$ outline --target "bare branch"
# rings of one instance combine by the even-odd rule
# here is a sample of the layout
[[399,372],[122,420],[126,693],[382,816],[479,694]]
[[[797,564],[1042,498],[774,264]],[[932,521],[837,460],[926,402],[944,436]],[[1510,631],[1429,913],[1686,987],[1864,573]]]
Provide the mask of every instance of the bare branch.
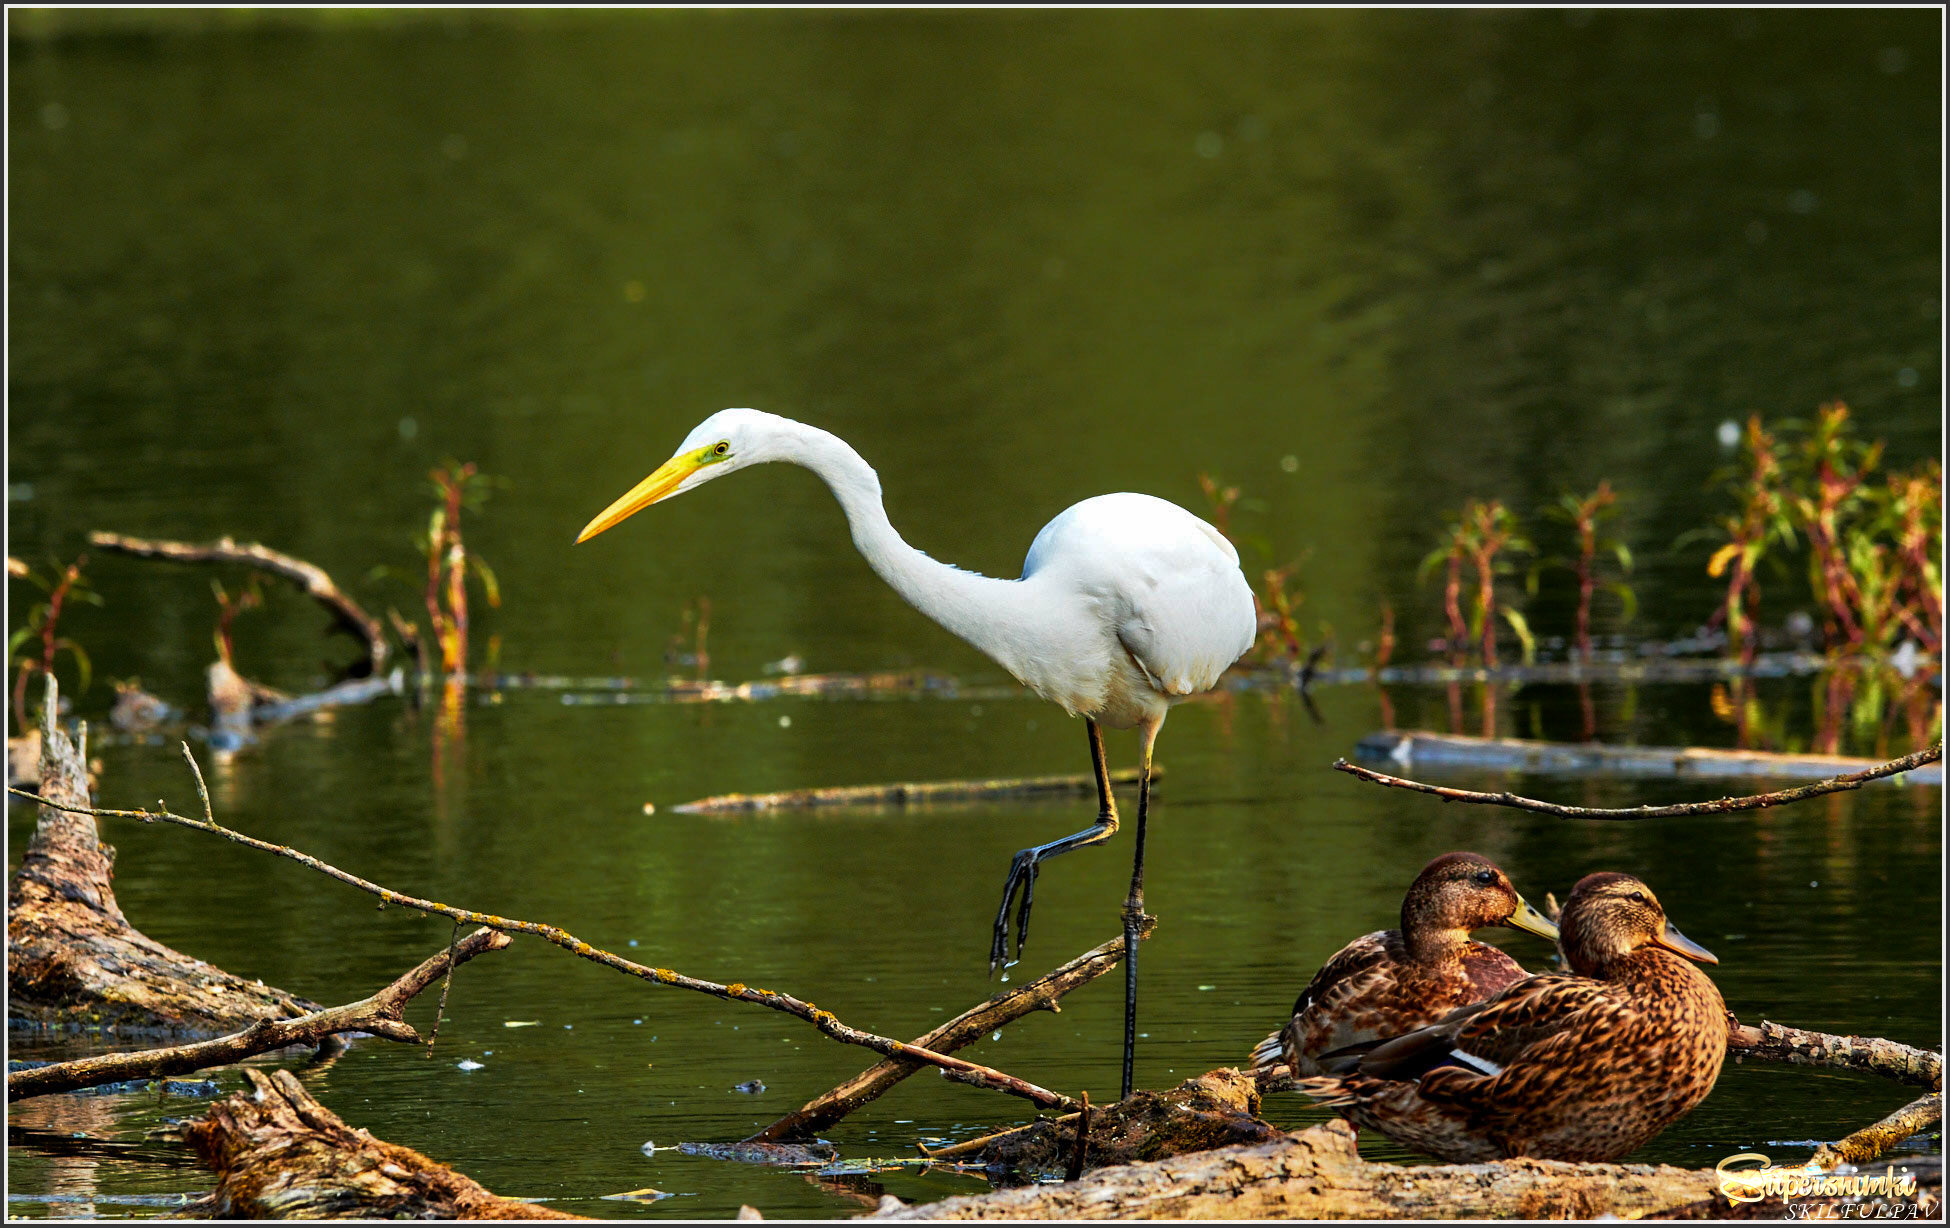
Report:
[[1407,789],[1440,797],[1447,801],[1504,806],[1568,818],[1624,820],[1707,815],[1767,808],[1847,790],[1942,759],[1942,741],[1928,749],[1860,771],[1777,792],[1694,803],[1612,809],[1569,806],[1527,798],[1507,792],[1487,793],[1433,785],[1376,772],[1337,758],[1332,766],[1337,770],[1386,787]]
[[389,651],[382,624],[335,584],[330,575],[315,564],[258,544],[239,545],[227,536],[207,545],[161,540],[146,540],[103,531],[90,532],[89,541],[95,546],[145,558],[159,558],[182,562],[229,562],[254,567],[291,580],[332,613],[340,625],[365,641],[372,674],[382,673]]
[[262,1020],[239,1032],[201,1042],[133,1052],[114,1053],[15,1071],[7,1075],[8,1101],[138,1078],[158,1078],[234,1063],[250,1056],[298,1045],[316,1045],[329,1036],[359,1031],[402,1042],[419,1042],[419,1034],[402,1019],[403,1005],[457,965],[483,953],[507,947],[512,940],[493,929],[481,928],[427,960],[368,998],[286,1020]]
[[[729,794],[707,797],[673,807],[676,814],[716,813],[840,806],[885,805],[901,806],[951,802],[965,802],[1041,796],[1094,794],[1097,786],[1094,775],[1081,774],[1017,778],[936,781],[814,788],[759,794]],[[1112,772],[1113,786],[1137,786],[1140,773],[1136,768]],[[1162,773],[1155,763],[1151,773],[1154,787]]]
[[1729,1055],[1737,1059],[1752,1057],[1792,1064],[1828,1066],[1873,1073],[1903,1083],[1939,1091],[1942,1087],[1942,1055],[1880,1038],[1842,1036],[1803,1030],[1763,1020],[1757,1027],[1734,1023],[1729,1032]]
[[[1036,980],[998,994],[914,1040],[913,1045],[940,1053],[952,1053],[1035,1010],[1061,1011],[1057,999],[1118,966],[1123,961],[1124,939],[1120,936],[1081,955]],[[909,1058],[889,1058],[825,1093],[745,1140],[751,1143],[774,1143],[808,1138],[880,1096],[925,1064]],[[1154,924],[1148,917],[1140,937],[1148,937]]]
[[1069,1112],[1077,1106],[1070,1097],[1042,1088],[996,1070],[846,1025],[830,1013],[790,995],[737,983],[727,985],[687,976],[672,970],[641,965],[583,941],[560,927],[487,913],[426,900],[373,883],[292,848],[253,838],[222,826],[160,810],[109,810],[66,805],[17,789],[8,791],[56,810],[103,817],[165,822],[220,836],[232,842],[283,857],[379,898],[383,906],[393,904],[499,930],[532,934],[582,958],[656,984],[682,988],[724,999],[753,1003],[805,1020],[832,1039],[872,1049],[887,1056],[910,1058],[1029,1100],[1043,1108]]

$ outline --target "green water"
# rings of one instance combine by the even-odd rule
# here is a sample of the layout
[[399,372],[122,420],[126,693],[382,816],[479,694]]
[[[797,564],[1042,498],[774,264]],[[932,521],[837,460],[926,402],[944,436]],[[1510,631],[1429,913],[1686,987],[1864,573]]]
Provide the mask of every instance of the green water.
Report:
[[[9,553],[39,563],[80,552],[87,530],[263,541],[326,565],[373,606],[416,610],[410,575],[430,465],[457,456],[507,480],[466,530],[506,599],[476,619],[509,672],[658,678],[688,600],[710,597],[712,674],[739,681],[794,653],[812,670],[930,669],[994,689],[1001,671],[906,607],[853,553],[831,497],[803,471],[760,469],[572,548],[574,532],[717,407],[750,404],[829,426],[877,465],[895,524],[938,558],[1010,576],[1038,527],[1077,498],[1130,488],[1202,508],[1201,470],[1247,490],[1235,520],[1254,569],[1304,553],[1302,625],[1353,650],[1392,605],[1407,660],[1440,630],[1438,594],[1414,578],[1447,509],[1493,495],[1524,511],[1607,477],[1622,491],[1642,616],[1598,630],[1637,639],[1690,632],[1714,606],[1702,547],[1669,548],[1714,513],[1719,423],[1845,399],[1898,465],[1941,452],[1939,17],[1933,12],[660,13],[245,21],[10,18]],[[679,706],[566,704],[555,690],[476,694],[459,736],[397,699],[285,729],[210,772],[220,817],[406,891],[555,924],[650,963],[791,991],[863,1029],[909,1038],[986,995],[987,932],[1011,852],[1083,826],[1079,803],[704,819],[669,812],[699,795],[875,781],[1084,771],[1082,727],[1028,696]],[[1384,719],[1375,690],[1321,691],[1317,724],[1293,698],[1247,693],[1179,709],[1161,739],[1137,1080],[1151,1087],[1241,1060],[1335,947],[1388,921],[1421,863],[1454,847],[1491,854],[1534,899],[1600,867],[1642,874],[1721,963],[1713,975],[1740,1016],[1938,1045],[1941,1031],[1941,793],[1884,788],[1741,818],[1600,827],[1425,804],[1325,769]],[[885,1191],[911,1199],[985,1188],[968,1175],[817,1179],[638,1148],[737,1139],[870,1062],[785,1016],[634,983],[525,938],[458,974],[436,1057],[372,1041],[302,1078],[346,1120],[455,1165],[494,1189],[593,1215],[850,1215]],[[361,997],[446,941],[450,929],[195,832],[116,826],[119,900],[144,932],[223,967],[329,1003]],[[208,1176],[153,1130],[198,1102],[60,1097],[10,1108],[9,1184],[12,1214],[145,1214],[125,1197],[200,1191]],[[95,554],[88,570],[107,601],[64,620],[97,669],[196,708],[215,615],[207,572]],[[1904,1102],[1904,1090],[1866,1078],[1744,1065],[1641,1156],[1682,1163],[1846,1133]],[[1047,1087],[1115,1092],[1122,1001],[1108,980],[968,1053]],[[888,1156],[1024,1118],[1017,1101],[920,1075],[830,1132],[846,1156]],[[1047,868],[1024,973],[1112,937],[1129,867],[1128,837]],[[239,665],[270,685],[308,690],[355,656],[305,599],[278,589],[236,625]],[[1734,742],[1701,685],[1595,689],[1600,736],[1649,744]],[[194,802],[172,746],[103,745],[105,803]],[[1579,737],[1576,693],[1537,686],[1496,695],[1502,731]],[[1597,805],[1696,797],[1673,784],[1515,780],[1509,787]],[[1789,742],[1810,740],[1818,680],[1759,687]],[[1404,687],[1388,695],[1399,724],[1448,727],[1447,696]],[[1567,630],[1569,598],[1549,587],[1527,603],[1540,632]],[[77,704],[99,726],[111,697],[100,680]],[[647,1186],[677,1195],[652,1205],[598,1199]],[[1319,1114],[1277,1097],[1268,1116],[1295,1125]],[[1783,617],[1803,590],[1792,576],[1769,589]],[[12,807],[15,859],[33,815]]]

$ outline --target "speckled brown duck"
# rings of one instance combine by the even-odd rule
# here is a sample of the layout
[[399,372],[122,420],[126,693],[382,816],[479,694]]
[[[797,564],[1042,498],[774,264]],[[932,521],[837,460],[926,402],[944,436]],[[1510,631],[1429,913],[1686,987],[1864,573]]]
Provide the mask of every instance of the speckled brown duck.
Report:
[[1432,1024],[1458,1008],[1481,1001],[1529,975],[1510,956],[1493,946],[1471,939],[1472,931],[1501,924],[1556,940],[1558,929],[1524,900],[1498,866],[1474,852],[1452,852],[1433,859],[1418,875],[1403,899],[1400,928],[1370,933],[1347,944],[1322,967],[1296,1001],[1289,1025],[1254,1048],[1251,1064],[1259,1071],[1284,1062],[1297,1075],[1321,1075],[1351,1068],[1362,1047]]
[[1366,1051],[1352,1074],[1303,1080],[1302,1089],[1362,1127],[1372,1128],[1407,1147],[1454,1163],[1523,1156],[1574,1161],[1614,1161],[1641,1146],[1704,1099],[1717,1081],[1728,1043],[1725,1002],[1710,979],[1687,960],[1717,963],[1716,958],[1673,928],[1649,886],[1626,874],[1598,872],[1577,883],[1559,916],[1560,946],[1571,972],[1541,974],[1516,983],[1485,1002],[1458,1010],[1441,1022],[1393,1039]]

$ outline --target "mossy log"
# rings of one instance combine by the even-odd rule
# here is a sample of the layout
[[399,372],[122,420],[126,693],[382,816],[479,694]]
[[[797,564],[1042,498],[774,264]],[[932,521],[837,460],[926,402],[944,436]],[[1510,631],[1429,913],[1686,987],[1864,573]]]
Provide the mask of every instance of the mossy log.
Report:
[[188,1218],[243,1219],[371,1219],[550,1220],[582,1218],[535,1203],[496,1195],[466,1176],[411,1149],[374,1138],[368,1132],[351,1127],[308,1094],[291,1072],[244,1070],[252,1091],[237,1093],[213,1105],[206,1118],[187,1128],[188,1142],[218,1175],[217,1189],[182,1212]]
[[[156,942],[131,926],[117,905],[112,887],[114,849],[101,841],[93,817],[42,805],[35,830],[9,886],[7,940],[10,1025],[79,1026],[126,1034],[220,1034],[316,1011],[320,1005],[259,982],[238,977]],[[56,725],[57,689],[52,677],[47,680],[41,741],[40,796],[64,805],[86,807],[89,803],[85,766],[85,727],[73,741]]]

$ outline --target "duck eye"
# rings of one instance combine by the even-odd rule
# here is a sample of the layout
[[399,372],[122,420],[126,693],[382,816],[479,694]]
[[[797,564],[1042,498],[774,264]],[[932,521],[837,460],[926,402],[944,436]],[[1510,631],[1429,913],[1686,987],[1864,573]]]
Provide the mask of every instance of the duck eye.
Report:
[[713,449],[713,454],[719,456],[723,456],[729,453],[730,447],[728,441],[719,441]]
[[1496,877],[1494,872],[1487,869],[1475,872],[1474,879],[1478,884],[1487,885],[1494,883]]
[[1627,898],[1634,902],[1642,904],[1646,903],[1647,899],[1643,892],[1638,891],[1634,891],[1629,894]]

